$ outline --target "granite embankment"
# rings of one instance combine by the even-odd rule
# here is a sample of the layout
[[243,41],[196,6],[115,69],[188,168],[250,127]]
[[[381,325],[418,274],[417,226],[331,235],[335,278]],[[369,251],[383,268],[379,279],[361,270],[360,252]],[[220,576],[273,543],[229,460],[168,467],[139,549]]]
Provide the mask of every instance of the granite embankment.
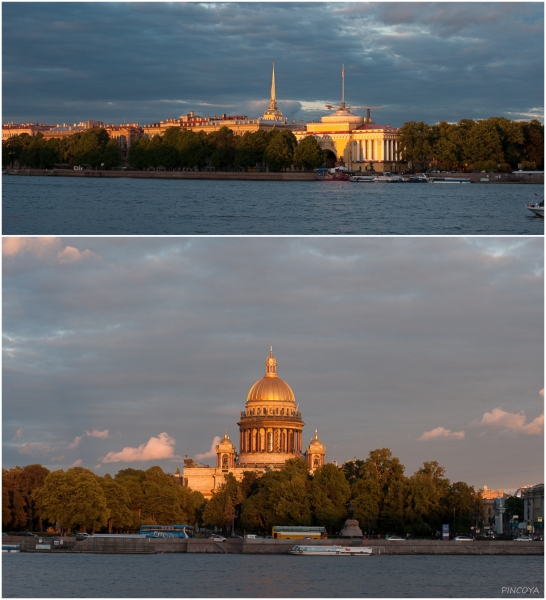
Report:
[[[5,174],[16,176],[42,176],[92,178],[126,178],[179,180],[177,179],[206,180],[280,181],[316,181],[316,173],[293,172],[289,171],[276,173],[270,172],[221,172],[199,171],[149,171],[115,170],[108,171],[96,170],[85,170],[77,171],[66,169],[54,169],[50,170],[36,169],[8,169]],[[484,174],[480,173],[460,174],[445,173],[433,176],[438,177],[452,178],[461,177],[469,178],[472,183],[507,184],[544,184],[544,174],[520,174],[516,173],[500,174]]]
[[[59,538],[42,538],[42,543],[38,542],[40,538],[25,539],[15,536],[3,539],[3,543],[20,543],[22,551],[58,553],[63,552],[128,554],[163,553],[206,553],[229,554],[285,554],[298,541],[294,540],[256,540],[236,538],[228,539],[224,542],[214,542],[208,539],[166,539],[115,537],[91,537],[79,542],[73,537],[63,537],[61,546]],[[544,555],[544,543],[535,541],[525,542],[503,541],[498,540],[465,542],[430,540],[404,540],[400,541],[378,540],[307,540],[305,544],[322,545],[371,546],[374,554],[408,555]]]
[[199,171],[116,171],[88,170],[76,171],[65,169],[42,170],[34,169],[20,169],[16,170],[8,170],[7,174],[17,176],[42,176],[65,177],[96,178],[126,178],[179,180],[177,179],[207,180],[287,181],[315,181],[317,176],[313,173],[291,172],[268,173],[260,172],[221,172]]

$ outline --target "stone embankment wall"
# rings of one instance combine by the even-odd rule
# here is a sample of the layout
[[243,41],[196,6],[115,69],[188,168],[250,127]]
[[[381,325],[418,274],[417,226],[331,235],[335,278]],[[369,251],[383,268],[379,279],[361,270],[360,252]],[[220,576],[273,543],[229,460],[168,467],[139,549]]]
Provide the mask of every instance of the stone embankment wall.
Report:
[[[316,173],[288,172],[275,173],[253,172],[216,172],[194,171],[112,171],[90,170],[77,171],[66,169],[45,170],[41,169],[9,169],[6,174],[17,176],[46,176],[92,178],[121,178],[160,179],[225,180],[272,181],[316,181]],[[472,183],[515,183],[544,184],[544,174],[453,174],[448,173],[432,175],[436,177],[452,178],[461,177],[469,178]]]
[[372,547],[374,554],[383,555],[538,555],[544,555],[544,542],[521,542],[493,540],[489,541],[463,542],[431,540],[404,540],[400,541],[378,540],[317,540],[301,542],[294,540],[245,539],[237,538],[229,539],[224,542],[215,542],[208,539],[193,539],[109,538],[91,537],[82,541],[77,541],[72,537],[62,538],[64,545],[54,546],[53,540],[59,541],[59,538],[42,538],[42,543],[51,543],[51,550],[37,550],[38,538],[21,538],[13,536],[3,538],[3,543],[20,543],[22,551],[35,552],[122,553],[205,553],[228,554],[285,554],[293,546],[298,543],[309,545],[341,545],[358,547],[363,546]]
[[223,180],[272,181],[316,181],[316,173],[288,172],[273,173],[253,172],[220,172],[188,171],[97,171],[93,170],[75,171],[66,169],[50,170],[35,170],[20,169],[16,170],[8,170],[8,175],[21,176],[49,176],[91,178],[118,178],[161,179]]

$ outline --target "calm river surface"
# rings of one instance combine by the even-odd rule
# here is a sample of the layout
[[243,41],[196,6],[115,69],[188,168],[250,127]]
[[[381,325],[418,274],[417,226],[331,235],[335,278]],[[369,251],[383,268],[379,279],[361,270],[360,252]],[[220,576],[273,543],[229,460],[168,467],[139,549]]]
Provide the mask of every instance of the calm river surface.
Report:
[[51,555],[23,553],[2,555],[3,597],[271,597],[315,597],[319,598],[350,597],[503,597],[515,595],[501,591],[503,586],[530,590],[518,596],[544,597],[544,564],[542,556],[385,556],[363,557],[295,557],[283,555],[227,555],[179,554],[141,555],[93,555],[77,554]]
[[542,185],[454,184],[375,184],[336,182],[289,182],[161,180],[113,179],[3,176],[3,234],[25,235],[284,235],[544,235],[544,219],[535,216],[525,208],[536,192],[542,199],[544,191]]

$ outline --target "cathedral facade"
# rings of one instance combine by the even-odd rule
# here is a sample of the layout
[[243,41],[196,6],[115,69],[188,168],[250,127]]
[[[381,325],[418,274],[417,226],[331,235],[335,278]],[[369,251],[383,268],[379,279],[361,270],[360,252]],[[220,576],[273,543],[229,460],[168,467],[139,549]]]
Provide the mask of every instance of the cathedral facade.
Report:
[[272,470],[282,469],[287,460],[297,457],[307,459],[311,473],[325,464],[326,447],[319,441],[317,432],[303,454],[303,431],[304,423],[291,387],[277,375],[277,362],[271,349],[265,365],[265,375],[254,384],[248,393],[245,407],[237,424],[239,428],[239,454],[227,433],[216,447],[216,458],[214,466],[198,464],[194,459],[185,458],[182,479],[183,485],[202,493],[206,499],[211,498],[216,490],[224,483],[226,474],[232,473],[238,481],[242,480],[245,471],[252,471],[262,473]]

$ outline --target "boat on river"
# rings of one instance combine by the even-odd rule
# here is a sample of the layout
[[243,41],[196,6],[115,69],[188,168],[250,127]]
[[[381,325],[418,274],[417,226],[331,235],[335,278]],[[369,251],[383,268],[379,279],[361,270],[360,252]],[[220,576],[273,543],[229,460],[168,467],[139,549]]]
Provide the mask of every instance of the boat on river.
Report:
[[334,545],[296,545],[287,552],[294,555],[311,556],[368,556],[372,555],[372,547],[350,547]]
[[429,183],[457,184],[471,184],[471,178],[455,177],[432,177],[428,179]]
[[393,174],[388,172],[384,173],[373,178],[373,183],[403,183],[404,179],[402,176]]
[[349,181],[354,182],[370,183],[374,181],[374,176],[364,175],[354,175],[350,177],[349,176]]
[[544,200],[540,201],[542,202],[537,202],[525,205],[527,206],[525,207],[536,215],[544,218]]
[[18,544],[2,544],[2,552],[11,553],[21,552],[20,551],[20,545]]

